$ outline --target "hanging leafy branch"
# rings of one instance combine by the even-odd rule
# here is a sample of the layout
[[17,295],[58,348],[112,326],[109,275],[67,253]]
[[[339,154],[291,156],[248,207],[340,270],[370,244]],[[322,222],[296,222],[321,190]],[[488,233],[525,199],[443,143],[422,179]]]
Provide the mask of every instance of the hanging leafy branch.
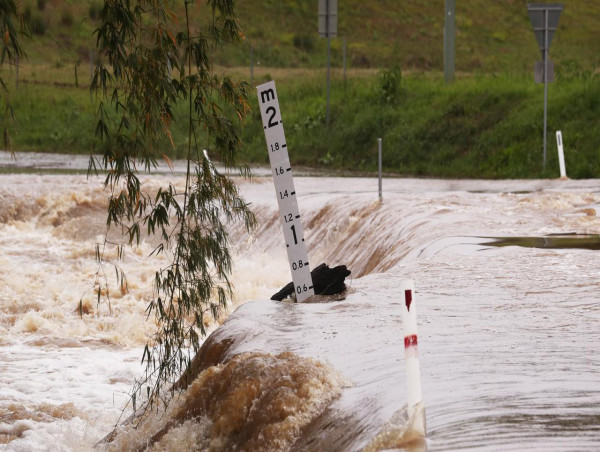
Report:
[[[16,65],[27,56],[19,41],[19,34],[27,34],[28,27],[26,22],[22,13],[20,13],[14,0],[0,0],[0,66],[6,62],[11,65]],[[2,119],[2,130],[4,149],[11,149],[9,129],[14,120],[14,113],[9,98],[8,88],[0,75],[0,106],[3,112]]]
[[[180,20],[175,11],[180,2],[160,0],[106,0],[100,16],[100,25],[96,32],[98,50],[109,64],[96,66],[91,88],[98,94],[97,133],[104,143],[102,156],[90,158],[90,172],[98,167],[106,172],[105,185],[110,191],[107,221],[109,227],[120,227],[130,244],[138,243],[145,232],[161,239],[153,253],[166,253],[171,263],[155,273],[152,299],[147,308],[148,315],[154,315],[158,328],[155,337],[145,347],[142,360],[146,363],[146,377],[136,389],[145,388],[151,404],[165,393],[165,389],[185,370],[205,333],[205,317],[210,316],[216,318],[233,293],[229,278],[232,266],[226,224],[231,221],[244,221],[247,228],[253,227],[255,219],[232,179],[221,173],[203,153],[199,135],[211,138],[210,147],[225,168],[237,168],[246,176],[248,169],[236,166],[236,155],[241,145],[239,128],[248,110],[247,85],[216,74],[211,65],[211,54],[221,44],[238,41],[243,35],[235,17],[235,0],[184,1],[185,20]],[[144,190],[139,171],[152,171],[161,157],[171,164],[162,146],[170,141],[174,106],[182,101],[187,107],[188,138],[187,165],[183,188],[170,184],[153,193]],[[203,16],[204,27],[192,31],[190,23],[191,8],[196,8]]]

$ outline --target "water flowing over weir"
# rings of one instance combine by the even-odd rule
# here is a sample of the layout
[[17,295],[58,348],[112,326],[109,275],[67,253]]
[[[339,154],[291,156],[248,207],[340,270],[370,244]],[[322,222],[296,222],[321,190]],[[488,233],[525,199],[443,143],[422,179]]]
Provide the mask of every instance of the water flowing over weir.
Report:
[[[270,177],[251,182],[242,182],[242,190],[257,214],[259,226],[251,236],[234,227],[231,237],[235,253],[236,308],[205,342],[200,373],[162,416],[149,415],[137,430],[121,426],[112,444],[100,446],[100,450],[372,450],[396,448],[403,450],[521,450],[595,450],[600,444],[600,302],[600,269],[595,248],[560,246],[526,246],[541,237],[595,238],[600,232],[598,181],[449,181],[398,179],[384,181],[384,203],[378,203],[376,180],[348,178],[295,178],[311,263],[345,264],[352,272],[347,296],[342,300],[302,304],[268,302],[269,296],[291,280]],[[146,258],[153,247],[147,242],[127,252],[123,264],[131,290],[124,294],[112,283],[110,304],[97,304],[90,289],[96,269],[93,246],[104,231],[106,195],[97,180],[78,175],[17,175],[0,176],[0,450],[89,450],[114,427],[134,378],[141,376],[141,348],[155,325],[145,320],[144,311],[154,272],[165,260]],[[405,369],[399,282],[408,277],[416,282],[423,398],[427,413],[428,442],[407,445]],[[75,311],[82,296],[87,314],[80,318]],[[162,175],[151,179],[153,186],[176,176]],[[504,246],[493,245],[496,237]]]

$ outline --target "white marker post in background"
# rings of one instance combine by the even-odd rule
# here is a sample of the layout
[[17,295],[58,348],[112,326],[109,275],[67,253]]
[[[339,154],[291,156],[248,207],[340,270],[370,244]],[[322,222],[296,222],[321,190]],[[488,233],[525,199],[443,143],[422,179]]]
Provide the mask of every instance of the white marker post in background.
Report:
[[382,140],[383,139],[379,138],[377,139],[378,145],[378,176],[379,186],[378,184],[379,192],[379,200],[381,203],[382,199]]
[[293,282],[297,301],[301,302],[310,296],[314,295],[314,291],[300,217],[287,148],[277,94],[274,81],[257,86],[259,107],[261,114],[279,209]]
[[563,179],[567,179],[565,163],[563,145],[563,143],[561,131],[557,131],[556,134],[559,161],[560,171],[560,178]]
[[403,321],[407,387],[407,401],[409,418],[415,433],[423,437],[426,437],[425,409],[422,401],[422,397],[418,348],[418,342],[415,299],[414,294],[414,282],[411,280],[405,280],[402,285],[404,298],[402,310],[402,317]]

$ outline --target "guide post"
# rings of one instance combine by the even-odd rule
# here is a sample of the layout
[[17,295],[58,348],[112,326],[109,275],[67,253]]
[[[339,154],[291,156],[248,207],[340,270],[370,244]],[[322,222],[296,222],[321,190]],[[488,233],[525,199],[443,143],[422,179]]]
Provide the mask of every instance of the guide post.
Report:
[[378,145],[378,180],[379,198],[380,203],[382,200],[382,140],[383,139],[379,138],[377,139]]
[[561,179],[567,179],[564,153],[562,135],[561,131],[557,131],[556,134],[559,161],[560,175]]
[[402,308],[402,320],[403,324],[407,388],[407,400],[408,414],[417,433],[424,437],[426,436],[426,426],[425,411],[422,398],[419,357],[418,348],[418,341],[414,284],[414,280],[404,280],[401,285],[404,296],[404,302]]

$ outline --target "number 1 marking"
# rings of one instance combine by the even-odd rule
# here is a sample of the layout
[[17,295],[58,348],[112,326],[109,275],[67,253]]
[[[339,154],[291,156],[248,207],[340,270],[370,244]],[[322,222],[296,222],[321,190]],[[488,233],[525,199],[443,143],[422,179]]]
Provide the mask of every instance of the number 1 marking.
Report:
[[294,240],[294,244],[297,245],[298,243],[296,234],[295,225],[292,225],[291,228],[293,235]]

